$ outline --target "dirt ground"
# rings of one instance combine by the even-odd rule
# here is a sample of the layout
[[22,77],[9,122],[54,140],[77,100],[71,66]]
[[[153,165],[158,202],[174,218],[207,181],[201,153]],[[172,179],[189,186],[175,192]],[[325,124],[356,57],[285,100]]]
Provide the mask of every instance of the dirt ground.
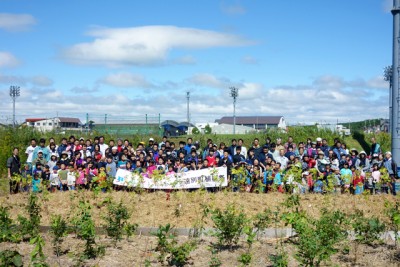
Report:
[[[131,222],[136,223],[141,227],[156,227],[170,223],[175,227],[191,228],[200,220],[203,206],[207,205],[213,208],[224,208],[228,203],[233,203],[242,208],[249,217],[253,216],[267,208],[273,210],[280,206],[284,210],[282,203],[288,196],[279,193],[265,194],[234,193],[228,192],[208,193],[204,191],[185,192],[179,191],[168,194],[163,191],[139,194],[132,192],[122,192],[102,193],[95,195],[91,192],[74,192],[47,193],[39,195],[42,211],[41,226],[50,226],[50,219],[53,214],[61,214],[68,221],[76,212],[76,207],[80,200],[88,201],[92,206],[93,217],[98,227],[103,225],[102,215],[106,213],[107,203],[111,200],[117,202],[121,201],[127,205],[132,215]],[[106,255],[99,259],[87,261],[78,266],[145,266],[146,258],[151,266],[162,266],[157,260],[157,254],[154,250],[157,242],[155,236],[134,236],[129,240],[124,240],[113,246],[111,241],[102,235],[97,238],[98,243],[106,246]],[[362,209],[367,216],[379,216],[382,220],[387,221],[384,211],[386,201],[392,202],[396,200],[393,196],[387,195],[362,196],[342,195],[310,195],[301,195],[301,206],[312,216],[319,217],[322,208],[337,209],[350,213],[356,209]],[[349,246],[350,254],[338,253],[332,258],[332,262],[324,263],[324,266],[400,266],[400,251],[392,248],[387,243],[378,247],[360,246],[354,254],[354,245],[349,241],[341,247]],[[78,239],[73,234],[66,237],[62,247],[66,253],[58,258],[54,255],[51,245],[51,236],[47,233],[43,233],[46,244],[44,252],[50,266],[76,266],[78,256],[83,250],[83,241]],[[270,256],[276,254],[276,239],[268,239],[264,238],[254,243],[251,253],[253,257],[252,266],[271,266]],[[205,236],[200,241],[197,247],[191,254],[189,264],[193,266],[208,266],[211,258],[210,246],[216,241],[213,237]],[[9,206],[12,218],[16,219],[18,214],[26,215],[27,194],[18,194],[4,197],[0,197],[0,205]],[[238,258],[246,249],[244,238],[235,250],[222,250],[217,254],[223,266],[240,266]],[[0,250],[7,249],[14,249],[24,255],[24,266],[28,266],[33,246],[26,242],[17,244],[0,243]],[[284,251],[289,257],[289,266],[300,266],[294,257],[295,247],[289,242],[284,242]],[[208,220],[206,227],[213,227],[212,222]],[[183,241],[188,238],[180,236],[178,240]],[[355,254],[357,256],[355,265]]]
[[[156,246],[157,242],[156,238],[151,236],[134,236],[129,241],[123,240],[115,247],[110,240],[104,237],[98,238],[97,243],[106,246],[106,252],[105,256],[95,260],[90,260],[80,263],[76,260],[79,252],[83,251],[83,241],[77,239],[72,235],[66,237],[62,245],[62,250],[66,253],[57,258],[54,254],[51,245],[51,237],[46,234],[44,236],[46,244],[44,252],[47,257],[46,262],[52,266],[102,266],[106,267],[141,266],[145,266],[146,259],[152,266],[162,266],[157,260],[158,253],[153,250]],[[400,266],[400,260],[398,257],[400,251],[383,245],[375,248],[367,246],[362,246],[358,248],[356,264],[354,264],[355,256],[352,249],[355,246],[349,242],[350,250],[350,254],[339,253],[332,258],[331,262],[326,262],[321,266],[385,266],[389,267],[394,266]],[[271,266],[270,255],[276,255],[275,240],[263,240],[256,241],[251,251],[253,259],[250,266]],[[212,255],[209,249],[210,245],[216,241],[210,237],[205,237],[190,255],[188,265],[201,267],[208,266]],[[217,254],[223,266],[229,267],[234,266],[240,266],[238,259],[239,255],[245,252],[245,245],[243,240],[235,250],[222,250]],[[18,244],[0,243],[2,249],[14,249],[20,252],[24,257],[24,266],[29,266],[29,255],[34,247],[27,242]],[[299,266],[299,264],[294,258],[295,248],[287,242],[284,245],[284,250],[289,257],[289,266]],[[179,237],[180,241],[188,240],[184,237]]]
[[[168,194],[161,191],[139,194],[132,192],[121,192],[101,193],[96,196],[92,192],[82,191],[83,192],[75,191],[71,192],[62,192],[39,194],[43,208],[41,213],[42,217],[41,225],[49,226],[51,215],[60,214],[67,218],[73,215],[80,200],[89,201],[93,207],[92,211],[95,222],[99,227],[103,223],[102,216],[106,211],[107,202],[111,200],[117,202],[121,201],[126,204],[132,215],[131,222],[143,227],[156,227],[170,223],[176,227],[190,228],[201,218],[202,206],[207,205],[213,208],[217,207],[223,209],[227,204],[232,203],[242,208],[248,216],[253,216],[267,208],[274,210],[278,206],[282,207],[287,195],[276,193],[265,194],[224,192],[210,193],[203,191],[186,192],[182,191],[172,192],[168,200]],[[356,209],[363,210],[366,216],[376,216],[385,221],[387,220],[384,211],[386,201],[392,202],[397,199],[390,195],[325,195],[310,194],[301,196],[300,205],[312,216],[319,217],[322,208],[335,209],[341,210],[347,213],[352,213]],[[25,208],[29,194],[16,194],[0,198],[0,205],[10,206],[10,212],[14,220],[19,214],[26,215]],[[208,221],[208,227],[212,222]]]

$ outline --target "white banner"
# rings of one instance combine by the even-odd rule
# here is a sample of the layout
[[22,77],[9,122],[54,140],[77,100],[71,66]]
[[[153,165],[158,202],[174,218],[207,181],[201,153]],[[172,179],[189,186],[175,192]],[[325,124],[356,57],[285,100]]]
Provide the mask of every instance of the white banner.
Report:
[[126,170],[120,169],[117,171],[116,176],[113,182],[116,185],[134,187],[139,187],[147,189],[187,189],[207,187],[225,187],[228,185],[227,176],[227,167],[219,167],[217,168],[212,168],[186,172],[173,175],[158,175],[158,177],[149,178],[145,176],[136,174]]

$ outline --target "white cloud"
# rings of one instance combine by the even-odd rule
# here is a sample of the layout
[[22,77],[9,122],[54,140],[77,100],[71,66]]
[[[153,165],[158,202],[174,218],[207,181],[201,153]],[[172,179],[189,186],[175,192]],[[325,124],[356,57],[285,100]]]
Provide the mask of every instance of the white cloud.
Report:
[[22,31],[27,30],[32,26],[36,24],[36,20],[32,15],[26,14],[18,14],[4,13],[0,13],[0,29],[3,29],[9,31]]
[[20,76],[8,75],[4,75],[0,73],[0,84],[8,84],[23,85],[30,84],[35,86],[44,87],[48,87],[52,85],[53,85],[53,83],[52,79],[42,75],[33,76],[33,77]]
[[142,75],[130,73],[124,72],[120,72],[122,73],[116,73],[110,74],[103,78],[99,80],[99,82],[105,84],[116,87],[127,88],[149,88],[155,86],[145,79]]
[[164,64],[167,60],[169,52],[174,49],[203,49],[215,47],[226,47],[250,45],[252,42],[242,37],[236,35],[192,28],[184,28],[172,26],[142,26],[144,27],[124,28],[97,28],[89,31],[88,35],[95,38],[92,42],[81,43],[71,46],[63,51],[63,57],[68,61],[72,63],[79,64],[104,65],[110,67],[119,67],[129,65],[143,66]]
[[[97,86],[92,89],[84,87],[75,88],[67,92],[58,89],[38,88],[31,86],[21,86],[21,96],[17,102],[17,115],[21,117],[44,116],[54,116],[57,110],[60,116],[76,116],[84,119],[86,112],[92,117],[102,117],[106,114],[123,119],[135,119],[129,116],[140,116],[144,118],[144,114],[161,114],[162,120],[171,119],[182,121],[186,119],[186,96],[187,84],[190,79],[198,83],[198,87],[194,84],[191,94],[190,103],[192,121],[201,122],[211,122],[222,116],[232,115],[232,99],[229,94],[229,86],[236,85],[239,89],[239,96],[237,100],[236,111],[238,116],[251,115],[284,115],[290,124],[319,122],[324,121],[330,122],[356,120],[379,118],[384,118],[388,116],[388,90],[377,90],[376,85],[368,87],[368,83],[376,78],[349,81],[340,77],[329,75],[316,78],[308,84],[267,87],[263,84],[249,81],[240,82],[231,80],[227,78],[219,78],[210,74],[199,74],[181,82],[169,82],[174,89],[164,89],[164,85],[157,85],[149,90],[134,91],[124,92],[120,89],[111,90],[107,93],[97,91]],[[0,113],[11,117],[11,101],[4,101],[0,108]],[[0,89],[0,99],[8,99],[8,84]],[[137,79],[133,82],[120,85],[127,86],[137,86]],[[113,77],[125,77],[117,72]],[[77,101],[77,93],[81,101]]]
[[18,66],[20,63],[20,61],[12,54],[8,52],[0,51],[0,68],[9,68]]

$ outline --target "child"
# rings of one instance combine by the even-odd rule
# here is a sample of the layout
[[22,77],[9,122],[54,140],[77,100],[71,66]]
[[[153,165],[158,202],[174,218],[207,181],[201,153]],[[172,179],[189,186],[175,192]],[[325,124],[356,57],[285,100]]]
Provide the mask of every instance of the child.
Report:
[[83,167],[82,165],[78,165],[78,170],[77,175],[78,173],[76,184],[78,189],[82,189],[86,187],[86,182],[85,173],[83,169]]
[[34,176],[34,179],[32,181],[32,192],[37,193],[42,191],[40,189],[41,181],[40,177],[38,173],[37,172]]
[[176,174],[174,170],[174,166],[171,164],[172,165],[168,165],[168,172],[166,173],[167,177],[169,175],[175,175]]
[[23,178],[22,182],[20,186],[21,186],[21,191],[24,192],[29,192],[29,186],[31,182],[30,180],[32,177],[32,172],[31,172],[29,164],[25,164],[24,167],[24,168],[21,173],[21,174]]
[[54,166],[53,169],[52,173],[50,175],[50,190],[51,192],[55,192],[59,186],[61,182],[58,174],[58,170],[59,170],[58,166]]
[[364,176],[362,175],[361,174],[359,170],[356,170],[356,167],[354,166],[351,167],[352,172],[353,186],[354,190],[354,194],[357,195],[362,194],[362,193],[364,190]]
[[281,165],[278,161],[277,163],[275,163],[272,173],[272,176],[274,180],[274,185],[277,187],[278,191],[278,192],[283,193],[283,185],[281,173],[280,174]]
[[117,169],[116,164],[111,156],[108,156],[106,162],[105,169],[107,173],[108,178],[109,177],[115,177],[116,175]]
[[323,193],[323,187],[324,183],[322,182],[322,178],[320,177],[319,176],[317,180],[314,184],[314,187],[313,192],[316,193]]
[[60,181],[60,191],[66,191],[67,189],[67,176],[68,170],[67,172],[65,163],[61,163],[61,168],[62,169],[58,170],[58,174]]
[[263,177],[263,184],[264,184],[266,189],[265,190],[266,193],[271,190],[271,187],[273,183],[272,172],[272,168],[270,163],[266,163],[265,168],[265,169]]
[[67,182],[68,190],[75,190],[75,187],[77,174],[74,169],[74,166],[70,165],[67,174]]
[[380,188],[376,185],[379,185],[380,184],[381,174],[379,170],[379,164],[377,164],[375,163],[372,168],[371,179],[372,177],[372,188],[371,193],[378,194],[380,193]]
[[340,170],[341,180],[342,178],[342,183],[343,189],[342,187],[342,192],[348,192],[350,188],[350,184],[352,175],[352,171],[349,168],[349,164],[350,163],[346,162],[343,164],[343,168]]

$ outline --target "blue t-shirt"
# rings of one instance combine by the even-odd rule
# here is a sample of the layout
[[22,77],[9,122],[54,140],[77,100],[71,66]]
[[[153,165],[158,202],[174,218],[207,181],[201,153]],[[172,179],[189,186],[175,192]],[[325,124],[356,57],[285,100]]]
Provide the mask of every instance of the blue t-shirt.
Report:
[[32,182],[32,191],[35,192],[40,192],[40,188],[41,180],[39,179],[33,179]]

